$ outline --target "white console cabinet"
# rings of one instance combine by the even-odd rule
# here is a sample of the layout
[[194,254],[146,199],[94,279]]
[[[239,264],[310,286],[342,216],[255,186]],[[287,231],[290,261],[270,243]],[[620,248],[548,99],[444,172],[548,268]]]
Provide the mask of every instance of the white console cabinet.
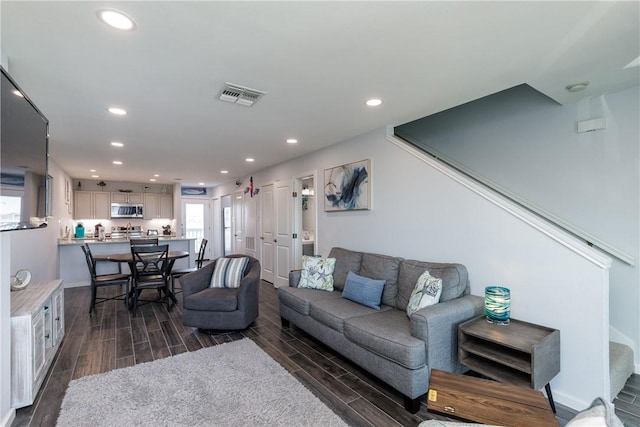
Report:
[[42,384],[59,348],[64,335],[64,298],[62,280],[31,283],[25,290],[11,292],[11,343],[12,347],[11,396],[11,407],[18,408],[32,404]]

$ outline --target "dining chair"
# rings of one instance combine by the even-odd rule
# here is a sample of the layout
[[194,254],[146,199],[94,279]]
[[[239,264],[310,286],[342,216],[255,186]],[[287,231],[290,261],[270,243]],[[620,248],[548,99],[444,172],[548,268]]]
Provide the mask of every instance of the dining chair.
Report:
[[164,245],[151,245],[131,246],[132,261],[141,267],[133,269],[133,315],[135,318],[140,301],[147,303],[159,300],[144,300],[140,298],[140,294],[146,289],[156,289],[160,297],[164,291],[164,298],[169,310],[170,304],[168,300],[169,288],[170,268],[171,264],[168,258],[168,252],[169,244]]
[[[131,246],[149,246],[158,245],[159,243],[159,239],[157,238],[138,238],[140,239],[132,238],[134,239],[129,239],[130,245]],[[136,264],[136,268],[140,269],[142,267],[140,264]]]
[[[196,266],[194,267],[172,270],[171,273],[171,289],[174,294],[176,294],[175,287],[175,280],[187,274],[197,270],[201,268],[205,259],[204,260],[205,251],[208,241],[209,240],[202,238],[197,258],[195,262]],[[181,288],[178,294],[182,292]]]
[[[98,275],[96,272],[96,262],[87,243],[85,243],[80,247],[84,252],[91,278],[91,299],[89,313],[91,315],[95,308],[95,304],[124,297],[125,306],[126,304],[128,308],[131,277],[129,274],[124,274],[120,273],[116,274],[106,274]],[[97,297],[97,289],[101,287],[115,286],[116,285],[126,285],[125,293],[111,297]]]

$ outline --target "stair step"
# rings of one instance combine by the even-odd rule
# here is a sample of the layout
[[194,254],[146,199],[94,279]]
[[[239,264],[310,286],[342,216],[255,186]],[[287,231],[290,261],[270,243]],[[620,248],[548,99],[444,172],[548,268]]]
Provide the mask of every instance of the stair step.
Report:
[[624,387],[627,380],[634,372],[634,361],[633,352],[631,348],[625,345],[611,341],[609,344],[609,351],[610,365],[609,369],[610,377],[610,381],[611,399],[614,399]]

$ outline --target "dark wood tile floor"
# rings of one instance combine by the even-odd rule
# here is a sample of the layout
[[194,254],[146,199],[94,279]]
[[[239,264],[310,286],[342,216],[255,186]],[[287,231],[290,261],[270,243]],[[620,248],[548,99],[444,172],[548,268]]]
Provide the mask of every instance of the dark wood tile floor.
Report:
[[[88,315],[89,288],[65,289],[65,339],[54,363],[33,405],[18,410],[12,426],[54,426],[68,384],[72,379],[120,368],[247,337],[253,340],[351,426],[416,426],[424,419],[446,419],[428,412],[424,404],[415,416],[404,410],[401,395],[295,327],[281,329],[276,292],[270,283],[262,282],[260,298],[260,316],[247,331],[208,335],[182,325],[180,305],[174,307],[168,312],[163,304],[154,303],[142,307],[134,319],[120,301],[111,301],[98,305],[93,317]],[[640,426],[640,382],[635,375],[616,401],[622,410],[621,417],[627,426]],[[559,424],[564,425],[576,412],[557,404]]]

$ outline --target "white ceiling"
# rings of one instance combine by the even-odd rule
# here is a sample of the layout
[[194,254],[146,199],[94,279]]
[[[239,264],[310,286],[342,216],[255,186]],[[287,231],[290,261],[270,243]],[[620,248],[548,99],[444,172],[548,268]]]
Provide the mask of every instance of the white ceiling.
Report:
[[[1,1],[1,50],[12,76],[50,120],[50,152],[54,160],[74,178],[88,179],[94,168],[102,180],[144,182],[159,173],[158,183],[174,183],[177,177],[190,186],[203,181],[209,186],[247,175],[388,124],[398,125],[525,82],[561,103],[640,84],[639,67],[623,68],[640,55],[639,2],[175,2],[164,1],[114,2],[22,2]],[[219,101],[216,97],[226,81],[267,92],[252,108]],[[138,24],[135,32],[118,32],[97,20],[96,10],[108,6],[130,14]],[[592,82],[586,91],[572,95],[564,89],[567,84],[586,80]],[[104,110],[110,106],[121,106],[130,112],[124,117],[114,117]],[[375,110],[364,106],[365,99],[379,97],[385,102]],[[112,148],[109,141],[125,142],[124,148]],[[284,143],[290,136],[299,139],[297,146]],[[111,164],[116,159],[124,161],[122,167]],[[255,157],[253,165],[244,161],[245,157]]]

